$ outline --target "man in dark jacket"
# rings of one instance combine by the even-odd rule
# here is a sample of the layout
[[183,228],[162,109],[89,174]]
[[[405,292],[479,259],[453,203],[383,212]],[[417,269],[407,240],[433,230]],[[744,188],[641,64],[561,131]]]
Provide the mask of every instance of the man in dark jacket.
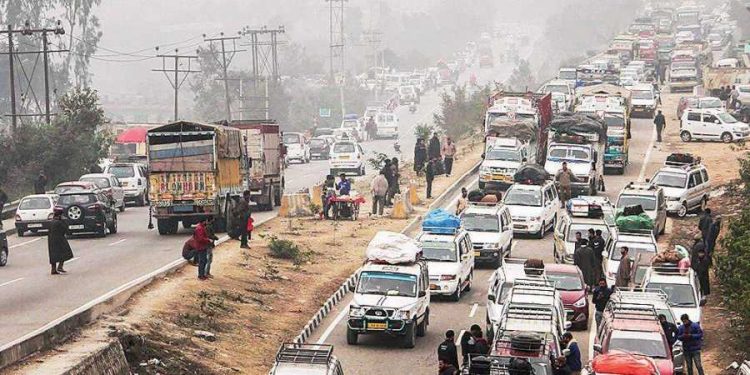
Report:
[[[8,200],[8,196],[7,195],[2,188],[1,186],[0,189],[0,215],[2,214],[4,207]],[[0,229],[3,229],[3,225],[0,217]]]
[[658,318],[659,318],[660,323],[664,333],[668,341],[670,348],[674,345],[678,338],[677,335],[678,327],[673,323],[669,322],[664,314],[659,314]]
[[238,223],[237,222],[241,242],[240,247],[245,249],[249,249],[248,242],[248,234],[246,229],[247,225],[248,218],[250,214],[250,192],[247,190],[243,192],[243,195],[235,209],[235,219]]
[[574,252],[574,263],[582,272],[585,284],[589,288],[593,288],[596,283],[598,273],[596,267],[596,260],[592,247],[585,245],[577,248]]
[[566,356],[566,364],[570,369],[572,373],[577,374],[581,373],[582,367],[581,353],[577,341],[573,337],[573,335],[569,332],[565,332],[562,337],[562,343],[565,348],[569,350],[569,352]]
[[697,234],[694,237],[694,242],[690,250],[690,256],[691,264],[696,262],[698,254],[698,252],[703,251],[705,251],[706,248],[704,240],[702,239],[701,235]]
[[53,219],[50,224],[48,235],[48,250],[49,260],[51,267],[51,274],[55,275],[67,272],[63,268],[64,262],[73,258],[72,250],[65,236],[68,231],[68,225],[62,220],[60,211],[55,211],[53,215]]
[[470,354],[476,354],[476,348],[474,338],[470,332],[464,332],[460,339],[461,341],[460,343],[462,352],[463,362],[464,364],[468,361]]
[[432,183],[434,179],[435,175],[435,165],[434,167],[435,160],[430,160],[427,164],[425,171],[426,185],[426,198],[431,200],[432,196]]
[[711,226],[713,221],[710,208],[706,208],[700,215],[699,225],[699,229],[704,240],[704,243],[708,239]]
[[488,354],[490,349],[488,341],[483,337],[483,331],[479,325],[473,324],[470,329],[473,339],[474,339],[475,351],[477,354],[486,355]]
[[596,230],[593,238],[590,242],[590,246],[591,246],[594,252],[594,256],[596,260],[597,274],[597,278],[603,276],[602,263],[603,265],[603,253],[605,249],[606,242],[603,238],[601,230]]
[[717,216],[711,226],[709,230],[708,237],[706,240],[706,254],[709,260],[712,261],[713,254],[717,239],[719,235],[721,230],[721,226],[722,218],[719,216]]
[[659,109],[657,114],[654,118],[653,123],[655,124],[657,135],[657,142],[662,142],[662,132],[666,124],[665,117],[662,113],[663,112]]
[[46,185],[48,181],[47,178],[43,172],[40,172],[39,176],[37,178],[34,183],[34,188],[35,194],[45,194],[46,192]]
[[453,365],[447,362],[442,359],[439,359],[439,370],[438,375],[457,375],[458,373],[458,369]]
[[691,263],[691,267],[695,272],[699,282],[701,293],[703,297],[708,296],[710,293],[709,272],[710,268],[710,261],[706,254],[705,250],[699,250],[697,253],[697,257],[695,262]]
[[441,157],[441,144],[437,134],[435,132],[430,140],[428,150],[428,158],[431,160],[436,159],[440,159]]
[[438,355],[438,359],[443,361],[454,366],[455,368],[459,368],[457,349],[455,343],[455,334],[453,330],[448,330],[445,334],[445,339],[439,346],[437,350]]
[[416,142],[414,150],[414,170],[420,177],[424,167],[425,163],[428,159],[427,158],[427,149],[423,139],[419,138]]
[[598,285],[594,288],[593,293],[592,301],[595,306],[595,319],[598,325],[600,324],[602,316],[607,304],[608,303],[613,292],[612,288],[608,287],[605,277],[601,277],[598,281]]
[[580,232],[576,232],[575,235],[575,244],[574,248],[577,249],[580,247],[588,245],[588,240],[582,238],[582,234]]
[[683,344],[684,358],[684,363],[687,370],[687,375],[693,375],[693,364],[695,364],[699,375],[704,375],[701,358],[701,352],[703,341],[703,333],[702,329],[698,323],[692,322],[687,314],[683,314],[681,317],[682,324],[679,326],[677,334],[678,340],[681,340]]

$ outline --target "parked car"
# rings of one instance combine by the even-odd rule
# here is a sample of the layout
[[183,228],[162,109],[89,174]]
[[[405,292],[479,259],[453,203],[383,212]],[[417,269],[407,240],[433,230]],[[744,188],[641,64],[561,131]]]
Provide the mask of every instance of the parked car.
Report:
[[286,148],[286,163],[290,163],[292,161],[298,161],[303,164],[310,162],[310,153],[309,144],[302,133],[288,132],[283,132],[283,143]]
[[722,109],[688,109],[683,114],[681,121],[681,126],[680,137],[683,142],[690,142],[694,140],[708,140],[721,141],[725,143],[744,140],[750,138],[750,126],[737,120],[736,118],[726,112]]
[[653,254],[659,253],[656,240],[654,236],[650,231],[640,232],[628,232],[618,231],[613,241],[608,242],[605,248],[604,261],[603,267],[608,285],[614,285],[618,268],[622,258],[621,249],[628,246],[628,256],[632,261],[642,253]]
[[125,199],[124,190],[116,176],[108,173],[99,173],[95,174],[88,174],[81,176],[79,180],[93,182],[103,194],[114,201],[114,205],[122,212],[125,211]]
[[543,184],[539,185],[523,184],[517,183],[512,185],[507,191],[503,198],[503,202],[509,209],[512,217],[514,234],[532,234],[539,238],[543,238],[548,230],[553,229],[557,221],[557,212],[560,206],[560,201],[555,185],[552,181],[547,181]]
[[102,192],[96,191],[76,191],[61,194],[56,202],[55,211],[61,213],[63,219],[68,226],[68,231],[70,234],[83,233],[94,233],[101,237],[106,236],[108,230],[111,235],[117,232],[117,213],[115,207],[112,203],[111,199]]
[[650,181],[655,185],[662,187],[667,200],[667,212],[675,214],[679,217],[683,217],[693,210],[703,211],[707,206],[711,184],[709,175],[706,168],[702,164],[696,163],[695,164],[679,166],[666,165],[659,170]]
[[44,194],[42,195],[32,195],[22,198],[16,210],[15,219],[15,225],[18,237],[23,237],[26,231],[30,231],[35,234],[40,230],[48,230],[50,222],[53,216],[55,203],[57,198],[57,195],[50,195]]
[[59,184],[54,188],[53,192],[56,196],[64,193],[75,191],[90,190],[99,190],[98,186],[93,182],[89,181],[72,181],[68,182],[64,182]]
[[691,97],[681,97],[678,103],[677,112],[677,118],[681,120],[683,113],[688,109],[724,109],[726,103],[715,97],[700,97],[695,96]]
[[623,188],[618,197],[616,206],[619,210],[629,206],[640,205],[643,210],[654,222],[654,235],[657,236],[664,233],[666,225],[667,211],[667,207],[666,200],[663,189],[659,186],[650,184],[637,184],[631,182]]
[[567,320],[577,329],[585,330],[588,328],[589,314],[589,302],[587,298],[587,292],[582,273],[577,266],[570,264],[545,264],[545,274],[548,280],[555,283],[555,288],[559,293],[563,303]]
[[355,174],[357,176],[364,176],[366,172],[365,159],[365,153],[360,144],[355,141],[346,140],[342,140],[334,143],[331,148],[331,152],[329,160],[330,170],[330,175],[337,176],[341,173]]
[[473,248],[475,264],[487,263],[496,268],[500,267],[502,263],[502,259],[511,255],[513,232],[510,213],[508,207],[502,204],[491,205],[471,204],[462,212],[461,216],[464,227],[469,234]]
[[126,202],[130,201],[134,202],[138,206],[143,206],[147,204],[148,200],[148,187],[149,183],[147,167],[139,163],[113,163],[104,168],[104,173],[112,174],[119,180],[124,192],[124,199]]
[[700,287],[695,273],[690,267],[686,272],[682,272],[675,266],[661,265],[663,266],[652,266],[647,272],[643,282],[643,288],[646,290],[661,290],[667,297],[668,302],[675,316],[679,317],[683,314],[688,314],[691,321],[700,322],[702,317],[702,307],[706,302],[700,292]]
[[471,290],[474,266],[474,251],[467,231],[461,229],[453,233],[432,233],[428,231],[421,234],[417,239],[421,243],[422,257],[427,263],[429,272],[430,292],[433,295],[449,296],[452,301],[459,301],[463,292]]

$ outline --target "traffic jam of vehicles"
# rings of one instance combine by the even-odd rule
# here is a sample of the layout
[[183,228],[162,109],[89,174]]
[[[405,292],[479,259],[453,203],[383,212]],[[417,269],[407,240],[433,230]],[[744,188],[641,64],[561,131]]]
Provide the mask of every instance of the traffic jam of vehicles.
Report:
[[[382,336],[381,345],[417,348],[431,326],[446,318],[446,304],[456,303],[477,284],[476,273],[488,267],[491,272],[484,300],[485,319],[479,317],[472,329],[449,331],[437,350],[441,374],[692,374],[696,348],[702,344],[701,317],[706,299],[697,269],[690,264],[697,256],[680,245],[670,250],[656,241],[667,229],[667,222],[706,211],[712,175],[695,154],[671,153],[653,175],[627,183],[609,199],[604,193],[610,175],[624,175],[633,161],[629,156],[635,132],[630,118],[656,119],[662,108],[661,92],[686,92],[677,105],[681,141],[740,141],[749,136],[741,90],[732,98],[719,98],[741,70],[714,64],[711,52],[725,49],[734,27],[726,12],[689,6],[655,8],[635,20],[626,33],[616,36],[607,50],[574,67],[561,67],[559,76],[541,86],[537,92],[494,91],[488,99],[484,124],[485,142],[477,183],[469,187],[465,208],[456,211],[453,206],[433,210],[423,217],[420,233],[413,238],[398,233],[380,232],[370,241],[348,311],[343,311],[347,346],[358,346],[358,353],[367,352],[371,341],[364,336]],[[534,258],[515,258],[513,248],[516,241],[536,241],[552,236],[554,264]],[[584,360],[571,332],[591,331],[590,358]],[[321,366],[346,366],[349,354]],[[481,68],[492,66],[486,51],[477,62]],[[702,81],[711,92],[691,95]],[[737,373],[747,373],[748,363],[734,364]],[[320,346],[320,353],[330,353],[332,347]]]

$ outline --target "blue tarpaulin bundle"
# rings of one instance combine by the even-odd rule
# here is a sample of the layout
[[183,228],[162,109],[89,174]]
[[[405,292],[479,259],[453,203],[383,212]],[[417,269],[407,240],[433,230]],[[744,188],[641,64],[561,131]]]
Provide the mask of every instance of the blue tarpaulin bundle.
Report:
[[432,233],[447,234],[453,234],[461,225],[461,219],[457,216],[450,213],[442,209],[437,209],[429,212],[425,217],[422,224],[423,231]]

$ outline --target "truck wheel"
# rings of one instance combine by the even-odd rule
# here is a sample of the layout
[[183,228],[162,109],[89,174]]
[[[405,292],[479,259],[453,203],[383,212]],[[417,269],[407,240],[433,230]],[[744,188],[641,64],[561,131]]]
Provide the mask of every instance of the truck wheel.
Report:
[[118,223],[117,216],[115,215],[113,215],[111,226],[108,227],[110,234],[116,234],[118,230]]
[[164,235],[173,234],[177,232],[177,228],[178,222],[172,219],[157,219],[157,227],[159,235]]
[[411,323],[413,324],[408,325],[405,330],[405,335],[403,338],[403,347],[406,348],[413,348],[415,347],[416,339],[416,330],[415,323]]
[[424,337],[426,335],[428,323],[429,315],[429,311],[428,309],[421,323],[417,326],[417,330],[416,335],[420,337]]
[[347,343],[350,345],[357,345],[358,341],[358,333],[347,327],[347,335],[346,333]]
[[541,225],[539,232],[535,234],[535,237],[539,239],[543,239],[545,235],[546,231],[546,224],[544,221]]

